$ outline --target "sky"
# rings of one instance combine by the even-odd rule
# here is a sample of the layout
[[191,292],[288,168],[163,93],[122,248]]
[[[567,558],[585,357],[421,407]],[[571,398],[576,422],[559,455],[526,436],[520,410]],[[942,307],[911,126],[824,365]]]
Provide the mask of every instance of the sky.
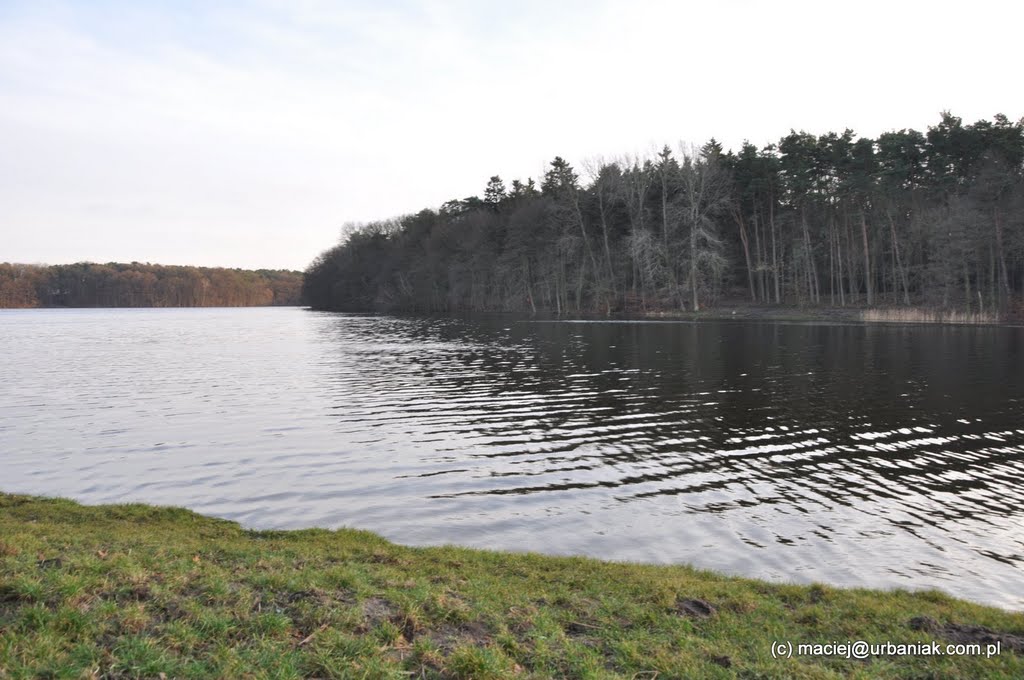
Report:
[[47,263],[131,261],[228,267],[304,269],[318,253],[338,242],[344,224],[388,218],[482,192],[489,177],[539,178],[552,157],[562,155],[580,170],[596,162],[715,137],[728,148],[773,142],[793,129],[819,133],[848,128],[868,137],[897,128],[927,129],[947,109],[969,122],[1003,113],[1015,120],[1024,116],[1020,39],[1024,2],[718,0],[657,2],[640,0],[386,1],[255,0],[251,2],[86,0],[0,0],[0,262]]

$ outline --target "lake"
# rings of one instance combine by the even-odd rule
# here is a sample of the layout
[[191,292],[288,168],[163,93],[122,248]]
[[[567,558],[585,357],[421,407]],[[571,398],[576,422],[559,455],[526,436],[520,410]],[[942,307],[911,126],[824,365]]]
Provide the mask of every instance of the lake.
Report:
[[72,497],[87,503],[140,502],[183,506],[258,528],[358,527],[409,545],[452,544],[657,563],[681,563],[772,580],[878,587],[939,588],[952,594],[1013,609],[1024,609],[1024,328],[723,322],[567,322],[504,318],[425,318],[328,314],[293,308],[0,310],[0,491]]

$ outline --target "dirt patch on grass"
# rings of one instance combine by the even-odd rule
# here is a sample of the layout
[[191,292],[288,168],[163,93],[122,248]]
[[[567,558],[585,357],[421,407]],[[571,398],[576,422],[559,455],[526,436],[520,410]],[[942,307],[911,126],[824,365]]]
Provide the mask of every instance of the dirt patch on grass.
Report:
[[487,626],[479,621],[470,621],[458,625],[444,624],[438,628],[423,632],[423,636],[435,644],[444,655],[448,655],[456,648],[463,645],[471,645],[481,647],[491,643],[491,635]]
[[676,601],[675,612],[680,615],[688,618],[699,619],[704,619],[714,616],[717,612],[716,608],[705,600],[693,598],[681,598]]
[[364,622],[358,630],[364,633],[384,623],[388,623],[396,627],[405,641],[409,644],[421,634],[421,627],[416,618],[403,612],[399,606],[382,597],[374,596],[363,601],[362,608]]
[[383,565],[400,566],[404,566],[409,564],[409,560],[397,557],[387,552],[381,551],[377,551],[368,555],[365,559],[367,563]]
[[285,599],[288,604],[295,604],[308,602],[320,606],[327,606],[339,604],[344,605],[353,605],[356,600],[354,592],[347,590],[328,591],[319,589],[310,589],[312,590],[295,591],[288,593]]
[[522,607],[514,606],[509,608],[506,618],[506,622],[509,630],[518,638],[522,638],[533,629],[535,625],[534,620],[538,613],[537,608],[532,606]]
[[385,621],[389,621],[399,613],[399,608],[388,600],[382,597],[375,596],[366,599],[362,604],[362,609],[364,617],[369,628]]
[[571,637],[586,637],[594,635],[601,631],[602,627],[599,622],[593,619],[585,619],[571,621],[563,627],[567,635]]
[[251,605],[251,613],[279,613],[288,618],[300,637],[305,637],[324,626],[331,618],[338,608],[353,608],[357,599],[351,591],[344,590],[332,591],[314,588],[300,591],[278,590],[258,592]]
[[150,586],[143,584],[139,584],[133,586],[116,590],[110,590],[102,591],[96,595],[99,600],[116,602],[120,604],[135,602],[145,602],[151,600],[154,596]]
[[152,607],[153,615],[156,622],[162,624],[174,621],[178,621],[186,619],[189,615],[185,607],[178,601],[172,599],[165,601],[159,602]]
[[252,607],[253,611],[261,611],[267,608],[276,609],[288,615],[292,615],[305,606],[311,605],[315,607],[324,608],[337,605],[352,606],[356,600],[353,592],[348,590],[328,591],[316,589],[297,591],[280,591],[269,593],[259,593]]
[[0,604],[21,604],[34,601],[34,598],[16,590],[13,585],[5,584],[0,584]]
[[1008,650],[1024,654],[1024,636],[995,631],[983,626],[949,623],[941,624],[931,617],[922,616],[910,619],[909,626],[915,630],[921,630],[943,638],[957,644],[994,644],[999,643],[1002,650]]

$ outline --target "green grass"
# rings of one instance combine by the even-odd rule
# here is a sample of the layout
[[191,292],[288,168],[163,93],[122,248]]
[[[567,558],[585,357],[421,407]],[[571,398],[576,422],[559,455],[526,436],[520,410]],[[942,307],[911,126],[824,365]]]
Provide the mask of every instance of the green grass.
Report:
[[[164,677],[369,678],[443,677],[464,678],[656,678],[937,678],[1024,677],[1024,655],[1005,649],[996,657],[879,656],[863,660],[806,656],[776,660],[770,651],[773,640],[817,643],[852,640],[903,643],[943,640],[909,626],[910,619],[925,615],[939,622],[985,626],[999,633],[1024,635],[1024,616],[957,600],[936,592],[886,592],[772,584],[689,569],[451,548],[407,548],[357,530],[247,531],[230,522],[200,516],[185,510],[136,505],[87,507],[70,501],[0,495],[0,678]],[[704,616],[694,599],[712,604],[714,612]]]

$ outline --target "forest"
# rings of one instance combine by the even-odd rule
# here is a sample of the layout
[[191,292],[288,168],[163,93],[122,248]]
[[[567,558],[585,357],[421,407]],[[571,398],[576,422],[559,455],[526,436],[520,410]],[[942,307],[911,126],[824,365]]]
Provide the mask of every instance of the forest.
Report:
[[796,130],[763,149],[749,143],[728,152],[714,138],[700,146],[663,147],[660,152],[584,163],[579,170],[557,156],[538,182],[489,178],[481,196],[452,200],[435,210],[346,227],[341,242],[320,255],[305,272],[302,295],[314,308],[331,310],[445,312],[504,311],[587,314],[642,314],[676,310],[695,311],[730,304],[954,310],[994,318],[1020,317],[1024,309],[1024,121],[1000,115],[970,124],[946,111],[924,132],[902,128],[868,139],[848,130],[817,135]]
[[83,263],[64,265],[33,265],[0,263],[0,308],[65,307],[187,307],[299,305],[302,282],[302,273],[285,270],[250,270],[145,264],[134,262],[130,264],[114,263],[103,264]]

